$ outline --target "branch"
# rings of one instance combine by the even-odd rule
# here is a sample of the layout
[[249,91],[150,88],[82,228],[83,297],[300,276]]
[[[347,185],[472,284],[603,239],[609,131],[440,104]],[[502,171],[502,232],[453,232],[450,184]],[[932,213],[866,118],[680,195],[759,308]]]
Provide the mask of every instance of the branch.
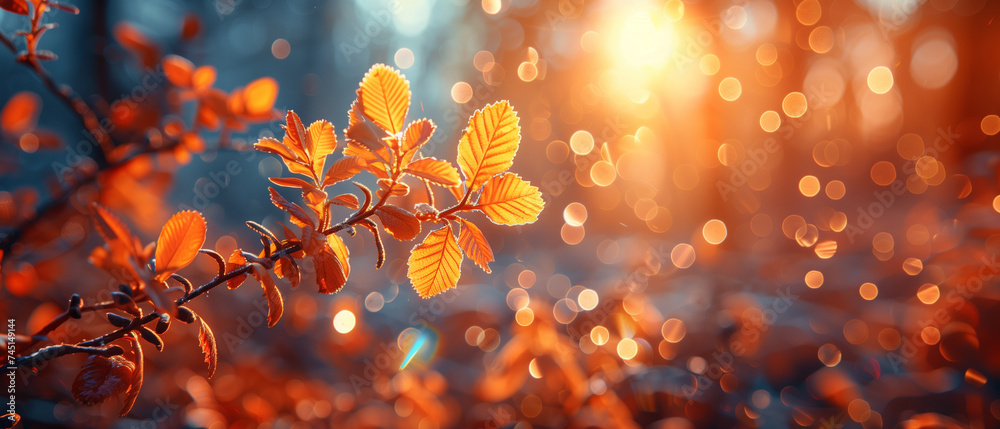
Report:
[[83,353],[108,357],[122,354],[124,351],[120,346],[94,347],[62,344],[48,347],[41,349],[30,355],[19,357],[15,359],[14,367],[33,366],[45,361],[70,354]]

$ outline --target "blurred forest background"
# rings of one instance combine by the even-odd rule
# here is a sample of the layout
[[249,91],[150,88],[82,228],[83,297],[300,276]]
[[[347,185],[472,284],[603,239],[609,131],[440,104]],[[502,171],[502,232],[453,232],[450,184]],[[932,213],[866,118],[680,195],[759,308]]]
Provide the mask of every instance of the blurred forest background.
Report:
[[[120,400],[86,408],[68,393],[84,357],[64,356],[18,378],[18,410],[24,427],[662,427],[1000,427],[1000,333],[998,327],[1000,232],[997,134],[1000,130],[1000,35],[994,23],[1000,4],[986,0],[605,0],[355,0],[75,1],[79,16],[56,10],[44,18],[60,25],[46,33],[38,46],[59,56],[41,64],[58,84],[70,85],[100,118],[110,118],[114,142],[150,152],[120,166],[103,159],[71,109],[9,50],[0,50],[0,99],[19,121],[3,120],[0,144],[0,221],[3,227],[0,314],[17,319],[19,335],[37,331],[60,312],[73,292],[96,302],[118,286],[86,259],[100,241],[87,214],[92,200],[114,209],[144,242],[152,241],[168,217],[182,209],[199,209],[209,223],[207,246],[225,255],[258,239],[243,223],[249,219],[277,229],[284,216],[267,198],[268,177],[287,175],[276,157],[251,150],[258,137],[281,135],[284,115],[225,132],[198,130],[202,140],[161,151],[179,117],[190,128],[194,112],[162,74],[161,57],[173,53],[218,71],[214,87],[228,92],[269,75],[280,87],[273,108],[296,111],[306,123],[327,118],[342,133],[358,83],[373,63],[386,63],[406,74],[413,96],[409,118],[429,117],[439,126],[427,154],[454,161],[457,142],[474,110],[504,98],[519,112],[522,140],[513,170],[542,190],[547,206],[537,223],[515,228],[482,227],[497,257],[490,275],[465,262],[459,288],[422,301],[406,279],[406,260],[414,243],[388,243],[386,267],[374,270],[375,248],[368,236],[344,237],[354,256],[354,276],[341,292],[327,296],[283,284],[287,316],[274,328],[266,328],[266,300],[253,288],[218,290],[190,305],[215,327],[220,357],[215,377],[206,378],[195,329],[181,325],[167,330],[163,353],[147,346],[144,388],[130,415],[119,419]],[[110,327],[99,319],[71,321],[49,336],[69,342],[102,334]],[[0,30],[23,49],[13,34],[28,27],[28,17],[0,11]],[[217,267],[201,256],[185,271],[193,278],[210,279]]]

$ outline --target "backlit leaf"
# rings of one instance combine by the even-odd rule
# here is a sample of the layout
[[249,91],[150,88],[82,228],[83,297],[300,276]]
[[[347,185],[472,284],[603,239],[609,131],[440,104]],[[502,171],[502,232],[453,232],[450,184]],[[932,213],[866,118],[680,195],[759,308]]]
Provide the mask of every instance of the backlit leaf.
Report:
[[352,194],[341,194],[331,199],[330,202],[333,204],[350,208],[355,210],[360,207],[358,197]]
[[346,283],[347,279],[337,257],[327,246],[319,253],[312,256],[313,263],[315,268],[317,285],[320,293],[329,294],[338,292]]
[[9,134],[20,135],[33,130],[36,126],[41,104],[41,100],[39,96],[32,92],[28,91],[21,91],[12,96],[0,112],[0,127]]
[[424,158],[413,162],[405,167],[404,172],[430,181],[443,186],[455,186],[460,184],[460,177],[458,171],[450,162],[433,158]]
[[409,124],[404,134],[403,143],[401,148],[403,152],[408,152],[419,148],[428,141],[433,134],[436,128],[435,124],[429,119],[420,119]]
[[484,212],[494,223],[508,225],[518,225],[532,223],[536,221],[544,206],[544,202],[538,188],[523,180],[517,174],[507,173],[490,179],[484,186],[476,207]]
[[332,153],[336,148],[337,144],[337,139],[332,124],[325,120],[319,120],[311,124],[307,131],[309,135],[309,140],[312,146],[310,150],[313,157],[313,170],[317,178],[323,174],[326,157]]
[[272,109],[278,93],[278,84],[276,80],[270,77],[262,77],[247,84],[243,91],[244,107],[246,114],[252,116],[261,116],[269,113]]
[[385,230],[392,236],[397,239],[402,241],[411,240],[419,234],[421,227],[421,223],[412,213],[405,209],[390,204],[386,204],[376,210],[376,213],[380,219]]
[[377,194],[380,199],[384,194],[388,193],[392,196],[406,196],[409,192],[409,186],[404,183],[398,182],[394,183],[389,179],[379,179],[377,182],[380,188]]
[[275,284],[270,272],[261,265],[257,263],[252,263],[255,278],[259,281],[264,291],[264,295],[268,301],[268,327],[273,327],[280,319],[283,313],[284,304],[282,296]]
[[214,375],[217,365],[217,360],[218,350],[216,340],[213,332],[209,325],[200,317],[196,317],[200,325],[199,336],[198,334],[199,344],[204,356],[204,360],[207,365],[208,377],[209,379]]
[[333,163],[327,171],[322,183],[322,187],[326,187],[351,178],[362,170],[366,164],[364,160],[357,156],[344,156]]
[[494,175],[504,172],[511,166],[520,141],[519,119],[507,101],[500,101],[474,113],[459,143],[458,161],[466,180],[466,186],[475,191]]
[[448,289],[455,287],[459,278],[462,254],[452,232],[450,224],[428,234],[424,241],[413,249],[408,261],[408,275],[418,295],[423,298],[428,298]]
[[300,206],[294,203],[290,202],[278,193],[273,187],[269,187],[270,195],[272,203],[277,207],[289,213],[293,222],[300,226],[308,226],[313,229],[315,226],[314,222]]
[[163,58],[162,63],[163,71],[167,78],[173,85],[184,88],[190,88],[192,84],[191,80],[195,69],[193,63],[185,58],[175,55],[169,55]]
[[284,127],[286,135],[282,142],[294,152],[298,156],[300,160],[307,161],[311,161],[311,156],[307,150],[307,146],[305,141],[308,137],[305,132],[305,129],[298,115],[293,111],[289,110],[286,115],[286,124]]
[[297,160],[298,158],[281,142],[271,137],[261,138],[254,146],[258,150],[267,153],[275,154],[287,160]]
[[286,178],[269,178],[270,181],[276,185],[284,187],[307,189],[315,188],[313,184],[301,179],[293,177]]
[[134,358],[131,360],[135,367],[135,371],[133,372],[120,415],[123,417],[130,411],[137,399],[143,383],[144,367],[144,358],[142,349],[137,338],[132,335],[136,334],[127,334],[124,339],[131,342]]
[[205,240],[207,227],[204,219],[199,212],[192,211],[183,211],[176,214],[169,219],[162,229],[158,240],[155,255],[157,279],[162,280],[167,278],[174,272],[190,264],[198,253]]
[[380,127],[393,135],[402,131],[405,118],[410,102],[409,82],[394,69],[382,64],[376,64],[365,75],[357,92],[359,101],[364,115]]
[[[235,249],[227,261],[226,268],[227,273],[232,272],[244,266],[247,262],[240,249]],[[230,289],[235,289],[242,285],[248,275],[242,274],[227,280],[227,287]]]
[[131,24],[126,22],[119,22],[113,29],[114,38],[125,48],[138,57],[145,68],[151,68],[155,66],[159,60],[159,50],[156,44],[148,37]]
[[487,240],[479,228],[471,222],[461,218],[456,218],[461,225],[459,235],[458,242],[461,248],[470,259],[487,273],[491,273],[491,268],[487,265],[494,260],[493,252]]
[[349,279],[350,273],[349,257],[350,253],[348,248],[340,237],[335,234],[329,234],[327,237],[327,242],[330,248],[336,256],[344,274],[345,279]]

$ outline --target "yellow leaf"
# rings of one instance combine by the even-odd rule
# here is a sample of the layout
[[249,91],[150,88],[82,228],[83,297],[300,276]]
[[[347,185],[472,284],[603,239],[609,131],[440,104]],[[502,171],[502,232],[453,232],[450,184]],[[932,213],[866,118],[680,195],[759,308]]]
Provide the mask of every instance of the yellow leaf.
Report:
[[459,234],[458,242],[465,254],[477,265],[487,273],[491,273],[488,263],[494,260],[493,252],[486,238],[478,227],[472,223],[462,218],[456,218],[461,226]]
[[541,194],[538,189],[522,179],[517,175],[511,172],[491,178],[484,186],[476,207],[485,213],[493,223],[508,225],[518,225],[532,223],[536,221],[544,206]]
[[182,211],[170,218],[162,229],[158,239],[155,253],[156,279],[165,280],[173,273],[191,263],[205,241],[207,227],[204,218],[196,211]]
[[417,149],[427,142],[433,134],[436,128],[435,124],[429,119],[425,118],[412,122],[408,125],[404,134],[402,149],[404,153]]
[[264,291],[264,295],[268,301],[268,327],[273,327],[280,319],[283,313],[283,309],[284,305],[282,296],[276,286],[270,272],[259,263],[252,263],[254,276],[260,283]]
[[394,69],[382,64],[376,64],[365,75],[357,92],[363,114],[380,127],[391,134],[398,134],[402,130],[405,118],[410,102],[409,82]]
[[460,177],[458,171],[450,162],[433,158],[424,158],[413,162],[405,167],[404,172],[430,181],[436,184],[444,186],[455,186],[460,184]]
[[385,230],[396,239],[405,241],[414,239],[419,233],[421,228],[421,222],[410,212],[402,208],[390,204],[386,204],[376,210],[376,212],[382,223]]
[[474,113],[459,143],[458,162],[466,178],[466,186],[474,191],[493,176],[505,171],[511,166],[519,145],[520,137],[519,119],[507,101],[500,101]]
[[460,273],[462,254],[452,232],[450,223],[442,228],[429,233],[422,243],[416,246],[412,251],[408,261],[408,276],[419,296],[423,298],[428,298],[441,292],[456,286]]
[[366,165],[365,160],[357,156],[346,156],[332,163],[322,182],[322,187],[326,187],[348,179],[352,177],[362,170]]
[[311,124],[308,129],[309,140],[312,146],[311,150],[312,156],[312,167],[315,174],[318,177],[322,175],[325,164],[325,159],[329,155],[336,149],[337,143],[337,139],[332,124],[325,120],[319,120]]

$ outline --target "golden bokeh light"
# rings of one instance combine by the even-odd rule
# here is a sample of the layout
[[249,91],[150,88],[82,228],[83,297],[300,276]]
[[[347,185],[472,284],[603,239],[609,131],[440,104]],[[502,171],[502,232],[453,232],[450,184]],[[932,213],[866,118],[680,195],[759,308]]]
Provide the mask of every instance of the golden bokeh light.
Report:
[[867,83],[869,88],[876,94],[885,94],[891,89],[894,83],[892,72],[888,67],[883,66],[879,66],[870,71],[867,77]]
[[800,179],[798,187],[801,194],[807,197],[814,197],[819,193],[821,188],[820,183],[817,177],[811,175],[807,175]]
[[797,92],[793,92],[788,94],[783,98],[782,107],[783,112],[790,118],[799,118],[803,116],[807,110],[807,100],[804,94]]
[[410,49],[406,48],[399,48],[394,55],[394,61],[397,66],[401,69],[407,69],[413,66],[415,59],[414,53]]
[[862,298],[869,301],[874,300],[878,295],[878,287],[873,283],[867,282],[862,284],[859,288],[859,293]]
[[465,82],[457,82],[452,86],[451,90],[451,94],[452,100],[457,103],[462,104],[466,103],[471,99],[473,94],[471,86]]
[[733,77],[726,77],[719,83],[718,90],[719,93],[722,98],[728,101],[734,101],[738,99],[742,92],[742,87],[740,81]]
[[356,322],[356,318],[353,312],[345,309],[337,312],[332,321],[334,329],[339,333],[344,334],[351,332],[355,328]]
[[720,220],[712,219],[704,224],[702,234],[706,241],[715,245],[722,243],[727,238],[727,229],[725,223]]
[[805,283],[809,288],[816,289],[822,286],[824,282],[824,276],[822,272],[816,270],[812,270],[807,272],[804,279]]
[[594,149],[594,138],[590,133],[584,130],[579,130],[572,134],[570,141],[570,147],[575,154],[580,155],[587,155]]
[[1000,116],[995,114],[991,114],[984,117],[981,121],[980,127],[983,133],[989,136],[993,136],[1000,133]]
[[717,74],[720,69],[721,65],[719,58],[713,54],[707,54],[700,59],[699,66],[700,70],[706,75],[710,75],[709,76]]
[[763,113],[760,118],[759,122],[761,127],[763,131],[770,133],[774,132],[780,127],[781,123],[780,115],[776,111],[768,110]]
[[637,355],[638,351],[638,345],[635,340],[629,338],[625,338],[620,341],[617,346],[617,352],[619,356],[623,359],[628,360],[633,359]]

